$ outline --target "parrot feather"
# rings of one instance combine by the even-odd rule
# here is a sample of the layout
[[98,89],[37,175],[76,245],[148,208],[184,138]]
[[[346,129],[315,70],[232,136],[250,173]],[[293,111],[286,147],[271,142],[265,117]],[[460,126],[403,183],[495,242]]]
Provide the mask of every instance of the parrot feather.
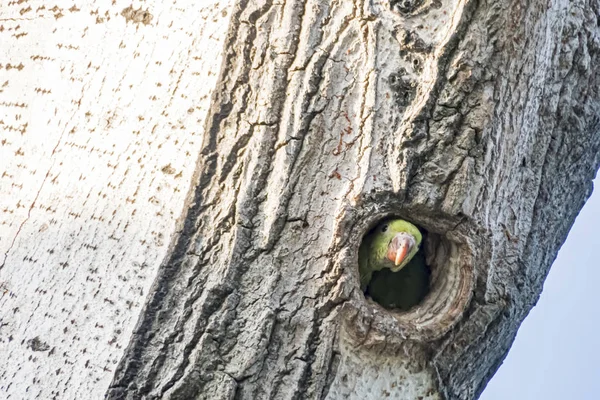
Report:
[[428,291],[429,285],[429,269],[426,264],[423,252],[419,250],[422,239],[422,235],[418,228],[410,222],[399,219],[389,219],[383,221],[364,237],[359,250],[359,268],[361,289],[371,296],[377,302],[387,308],[394,308],[407,309],[421,301]]

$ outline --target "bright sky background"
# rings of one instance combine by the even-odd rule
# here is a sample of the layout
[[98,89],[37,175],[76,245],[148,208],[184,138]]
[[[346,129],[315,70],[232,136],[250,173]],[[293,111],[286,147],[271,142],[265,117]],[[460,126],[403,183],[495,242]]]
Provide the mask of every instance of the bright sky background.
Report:
[[522,324],[515,341],[506,359],[481,396],[481,400],[600,400],[600,291],[600,235],[597,230],[600,225],[600,176],[594,181],[596,189],[578,216],[548,275],[539,301]]

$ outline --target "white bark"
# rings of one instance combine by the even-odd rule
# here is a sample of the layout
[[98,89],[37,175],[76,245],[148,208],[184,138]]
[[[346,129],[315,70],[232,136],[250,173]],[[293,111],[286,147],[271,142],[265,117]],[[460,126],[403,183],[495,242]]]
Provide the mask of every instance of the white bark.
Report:
[[222,44],[229,20],[230,1],[147,2],[143,3],[93,1],[65,2],[16,1],[0,4],[0,274],[0,398],[23,399],[102,399],[127,343],[160,263],[165,256],[183,207],[202,142],[204,122],[220,68]]
[[[108,399],[192,398],[475,399],[504,357],[522,319],[536,301],[549,266],[590,189],[599,161],[600,81],[595,69],[600,53],[598,0],[509,1],[436,0],[378,1],[291,0],[284,2],[239,0],[231,10],[226,4],[131,7],[126,3],[95,14],[99,5],[76,11],[40,11],[57,30],[29,21],[35,33],[10,40],[31,40],[30,46],[13,45],[9,73],[20,76],[38,64],[57,66],[48,85],[21,80],[2,89],[12,116],[1,125],[10,136],[9,173],[0,180],[8,211],[0,244],[7,255],[0,273],[6,287],[2,302],[2,350],[11,353],[0,386],[8,395],[71,398],[101,395],[112,376]],[[402,215],[428,230],[426,252],[433,271],[431,292],[421,305],[405,313],[389,312],[364,297],[358,286],[356,256],[362,235],[381,218],[389,214]],[[14,104],[26,103],[32,123],[23,123]],[[156,275],[134,335],[130,329]],[[49,143],[26,138],[48,132],[56,137]],[[39,167],[21,164],[18,147]],[[97,30],[97,48],[86,41],[93,30]],[[223,48],[222,56],[207,56],[211,47]],[[31,281],[22,281],[24,268],[31,272]],[[179,211],[189,208],[178,224]]]

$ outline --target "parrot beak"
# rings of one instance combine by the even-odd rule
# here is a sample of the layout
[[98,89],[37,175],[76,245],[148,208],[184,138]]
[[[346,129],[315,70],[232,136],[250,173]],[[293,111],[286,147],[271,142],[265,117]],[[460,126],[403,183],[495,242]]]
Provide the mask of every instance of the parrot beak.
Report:
[[414,238],[412,241],[410,236],[400,233],[395,235],[388,246],[387,258],[394,263],[395,267],[401,265],[411,250],[415,243]]

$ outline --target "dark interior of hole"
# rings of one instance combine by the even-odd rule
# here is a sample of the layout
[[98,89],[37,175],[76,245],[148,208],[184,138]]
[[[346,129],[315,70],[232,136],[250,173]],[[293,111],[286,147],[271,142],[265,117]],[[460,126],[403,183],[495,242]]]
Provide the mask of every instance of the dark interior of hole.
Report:
[[[431,268],[426,262],[424,244],[427,239],[427,232],[422,228],[417,226],[423,236],[423,239],[420,245],[419,250],[407,265],[399,271],[395,272],[388,268],[384,268],[378,271],[374,271],[372,277],[365,290],[365,295],[370,297],[379,304],[387,309],[407,310],[419,304],[425,297],[428,293],[430,288]],[[365,237],[372,234],[376,227],[366,234]]]

